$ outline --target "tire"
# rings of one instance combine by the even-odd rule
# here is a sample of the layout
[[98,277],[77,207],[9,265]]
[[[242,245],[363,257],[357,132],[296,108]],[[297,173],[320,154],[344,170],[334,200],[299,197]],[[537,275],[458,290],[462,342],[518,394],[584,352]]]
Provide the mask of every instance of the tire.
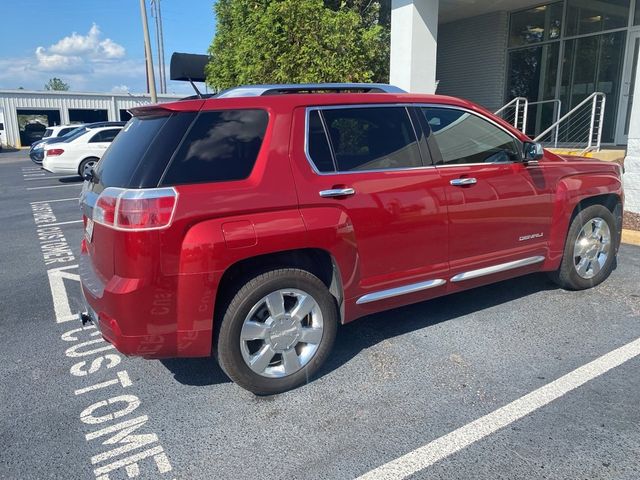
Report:
[[253,278],[237,289],[225,311],[214,342],[215,355],[221,368],[236,384],[257,395],[269,395],[283,392],[306,383],[329,356],[337,332],[338,314],[336,302],[323,282],[309,272],[298,269],[288,268],[268,271]]
[[85,159],[80,163],[78,170],[78,174],[82,177],[84,178],[84,172],[86,167],[91,164],[95,165],[99,160],[98,158],[94,157],[90,157]]
[[602,205],[593,205],[578,212],[571,224],[568,232],[560,268],[550,274],[550,278],[561,287],[568,290],[581,290],[593,287],[601,283],[609,277],[615,265],[620,236],[615,218],[611,211]]

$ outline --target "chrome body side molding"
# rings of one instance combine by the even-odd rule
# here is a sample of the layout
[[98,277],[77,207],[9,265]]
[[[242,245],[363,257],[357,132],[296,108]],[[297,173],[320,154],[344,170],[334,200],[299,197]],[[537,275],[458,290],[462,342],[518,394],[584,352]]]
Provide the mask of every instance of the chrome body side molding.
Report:
[[514,269],[542,262],[545,260],[545,256],[534,256],[518,260],[504,263],[462,273],[458,274],[451,278],[451,282],[458,282],[473,279],[480,277]]
[[358,298],[355,304],[364,304],[389,298],[402,295],[416,292],[440,286],[446,284],[446,280],[442,279],[436,279],[417,283],[371,293]]

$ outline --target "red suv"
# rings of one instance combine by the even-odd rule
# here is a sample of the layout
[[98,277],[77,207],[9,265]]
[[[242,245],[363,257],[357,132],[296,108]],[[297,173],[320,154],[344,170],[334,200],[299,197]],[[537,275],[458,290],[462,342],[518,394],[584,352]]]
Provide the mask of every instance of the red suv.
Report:
[[124,354],[153,358],[215,356],[223,370],[239,385],[259,395],[281,392],[306,382],[329,356],[338,326],[362,316],[534,272],[547,271],[563,289],[579,290],[597,285],[611,274],[620,240],[623,193],[619,165],[549,153],[507,123],[472,103],[451,97],[407,94],[387,85],[314,85],[238,87],[214,97],[137,108],[86,182],[81,200],[85,227],[80,269],[87,310],[82,319],[92,318],[105,338]]

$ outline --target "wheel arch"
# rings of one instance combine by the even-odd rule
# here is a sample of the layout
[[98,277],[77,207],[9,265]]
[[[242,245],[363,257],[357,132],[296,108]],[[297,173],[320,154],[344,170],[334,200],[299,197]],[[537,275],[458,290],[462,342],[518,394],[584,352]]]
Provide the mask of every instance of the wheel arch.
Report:
[[264,254],[246,258],[231,264],[223,273],[219,282],[214,311],[214,326],[219,323],[218,315],[225,310],[225,306],[231,299],[238,287],[253,277],[269,270],[284,268],[298,268],[309,272],[316,276],[325,284],[336,301],[339,311],[341,322],[344,322],[344,294],[339,267],[337,262],[331,253],[323,249],[317,248],[301,248]]
[[555,203],[549,245],[549,256],[543,268],[545,270],[556,270],[560,264],[569,228],[572,222],[579,212],[593,205],[603,205],[615,215],[618,235],[621,233],[623,196],[621,180],[616,175],[603,174],[599,175],[585,174],[565,178],[560,181],[556,190]]

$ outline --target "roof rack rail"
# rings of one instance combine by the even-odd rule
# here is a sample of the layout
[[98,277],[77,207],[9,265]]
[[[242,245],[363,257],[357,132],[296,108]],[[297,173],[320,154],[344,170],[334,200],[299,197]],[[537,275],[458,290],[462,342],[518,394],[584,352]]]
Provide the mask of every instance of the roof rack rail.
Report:
[[235,87],[224,91],[218,94],[215,98],[249,97],[286,94],[299,93],[311,93],[331,91],[332,92],[347,92],[360,91],[364,93],[406,93],[405,91],[393,85],[373,83],[319,83],[317,84],[284,84],[262,85],[247,85]]

